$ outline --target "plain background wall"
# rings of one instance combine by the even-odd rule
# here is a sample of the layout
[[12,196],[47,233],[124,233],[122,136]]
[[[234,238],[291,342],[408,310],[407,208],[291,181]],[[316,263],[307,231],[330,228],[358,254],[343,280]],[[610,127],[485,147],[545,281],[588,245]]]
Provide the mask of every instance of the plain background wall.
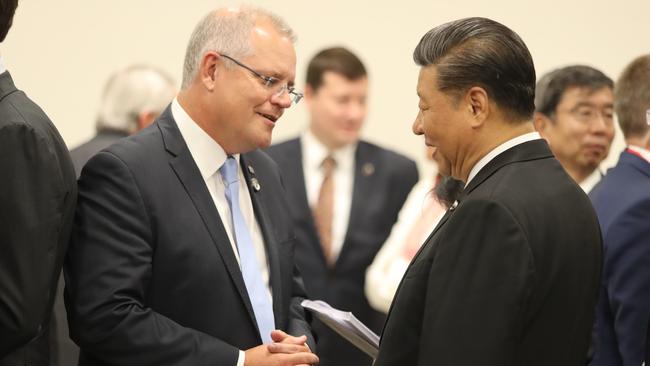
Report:
[[[650,0],[605,1],[601,0],[551,0],[530,2],[523,0],[462,1],[408,0],[386,2],[363,0],[294,1],[258,0],[247,4],[261,6],[284,17],[297,33],[297,87],[304,87],[304,72],[309,58],[324,46],[343,45],[355,51],[367,65],[370,76],[369,114],[363,133],[365,138],[404,153],[423,162],[423,141],[411,133],[411,124],[417,112],[416,84],[418,71],[412,60],[412,51],[423,34],[436,25],[462,17],[483,16],[502,22],[524,38],[534,58],[538,77],[556,67],[577,63],[595,66],[616,80],[626,64],[638,55],[650,52]],[[93,135],[96,112],[103,84],[113,71],[134,62],[152,63],[168,71],[180,84],[185,47],[193,27],[204,14],[217,7],[240,4],[234,1],[176,0],[64,0],[56,1],[22,0],[15,15],[13,28],[0,48],[0,52],[18,87],[26,91],[53,120],[69,147],[74,147]],[[303,103],[286,112],[274,131],[274,142],[289,138],[305,129],[307,115]],[[619,130],[605,166],[614,165],[623,146],[621,135]]]

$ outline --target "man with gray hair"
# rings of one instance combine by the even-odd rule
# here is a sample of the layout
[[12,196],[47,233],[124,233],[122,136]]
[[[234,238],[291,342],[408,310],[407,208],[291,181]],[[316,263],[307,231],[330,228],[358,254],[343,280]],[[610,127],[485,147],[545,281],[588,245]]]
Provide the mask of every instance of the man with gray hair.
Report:
[[604,245],[604,262],[602,283],[596,314],[596,337],[594,341],[594,356],[590,366],[616,366],[650,364],[650,53],[637,58],[626,67],[619,78],[615,90],[615,109],[627,146],[621,154],[617,164],[592,191],[590,195],[601,225]]
[[537,84],[535,102],[536,109],[534,122],[536,130],[547,140],[552,151],[565,170],[587,194],[601,178],[602,174],[598,168],[600,163],[607,157],[614,136],[613,109],[614,100],[613,91],[613,81],[599,70],[583,65],[574,65],[561,68],[548,73],[541,78]]
[[84,165],[93,155],[124,137],[134,133],[146,127],[154,121],[163,111],[176,94],[176,88],[174,80],[166,72],[153,66],[142,64],[135,64],[118,71],[110,77],[104,88],[96,122],[96,135],[90,140],[70,151],[72,159],[78,178]]
[[260,9],[241,7],[215,10],[203,18],[192,33],[186,53],[181,92],[151,126],[107,148],[88,161],[79,180],[80,192],[70,250],[65,267],[66,297],[72,339],[81,347],[80,365],[181,365],[210,366],[301,365],[318,363],[308,318],[300,304],[306,295],[294,261],[295,236],[277,166],[261,149],[269,146],[274,125],[288,108],[303,96],[293,88],[296,62],[293,31],[279,17]]

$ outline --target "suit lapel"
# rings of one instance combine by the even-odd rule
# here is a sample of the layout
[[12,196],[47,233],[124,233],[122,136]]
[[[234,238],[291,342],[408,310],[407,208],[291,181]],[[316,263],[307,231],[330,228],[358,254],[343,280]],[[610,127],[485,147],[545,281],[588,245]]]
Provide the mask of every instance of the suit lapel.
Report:
[[[475,189],[501,168],[511,163],[548,158],[552,158],[553,156],[545,140],[540,139],[526,142],[515,146],[498,155],[485,166],[478,173],[470,183],[461,193],[457,201],[459,205],[454,208],[448,210],[411,261],[410,267],[421,254],[423,250],[431,245],[435,245],[438,243],[434,239],[435,235],[458,209],[462,205],[462,201]],[[394,301],[389,310],[387,320],[384,325],[384,330],[390,316]],[[394,297],[397,297],[402,283],[400,283]]]
[[318,253],[321,262],[325,264],[325,258],[316,229],[311,209],[308,202],[305,182],[302,151],[300,139],[295,139],[289,145],[286,151],[285,159],[288,163],[283,165],[284,182],[289,193],[287,197],[293,213],[297,222],[297,227],[307,228],[307,232],[311,240],[307,243],[298,243],[301,245],[311,245],[313,253]]
[[[418,258],[426,247],[430,245],[434,245],[432,240],[434,236],[439,230],[446,222],[449,218],[455,211],[455,209],[448,209],[438,223],[424,242],[411,260],[407,269],[398,286],[394,296],[396,298],[400,290],[405,276],[411,266]],[[380,335],[382,334],[385,328],[393,308],[395,301],[393,301],[390,306],[387,315],[386,321],[383,326]],[[380,341],[381,344],[381,338]]]
[[285,317],[281,296],[282,292],[281,286],[280,263],[277,238],[270,219],[268,210],[263,199],[268,192],[263,190],[264,184],[260,177],[255,175],[255,166],[258,164],[254,157],[253,153],[241,154],[240,163],[244,174],[256,217],[261,229],[263,237],[269,265],[269,281],[272,291],[274,317],[276,324],[281,324],[281,320]]
[[157,123],[163,137],[166,150],[171,154],[170,161],[171,166],[192,201],[205,225],[248,312],[252,322],[256,325],[256,322],[251,303],[246,290],[242,274],[228,237],[213,200],[191,154],[184,141],[168,107]]

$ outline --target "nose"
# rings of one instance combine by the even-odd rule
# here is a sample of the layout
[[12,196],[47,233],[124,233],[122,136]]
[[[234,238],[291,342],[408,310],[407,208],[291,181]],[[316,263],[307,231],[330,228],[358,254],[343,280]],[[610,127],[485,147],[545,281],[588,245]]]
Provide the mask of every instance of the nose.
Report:
[[415,135],[422,135],[424,134],[422,121],[421,120],[421,112],[419,112],[415,119],[412,126],[412,130]]
[[285,109],[290,107],[292,103],[292,101],[291,97],[286,88],[285,88],[280,91],[280,93],[276,93],[272,94],[270,100],[272,104],[275,104]]
[[356,121],[360,120],[364,120],[366,112],[366,108],[364,104],[360,103],[350,103],[350,104],[347,109],[347,113],[348,119]]
[[593,119],[590,124],[590,129],[593,133],[597,134],[601,134],[605,133],[612,122],[609,119],[604,113],[601,112],[597,113]]

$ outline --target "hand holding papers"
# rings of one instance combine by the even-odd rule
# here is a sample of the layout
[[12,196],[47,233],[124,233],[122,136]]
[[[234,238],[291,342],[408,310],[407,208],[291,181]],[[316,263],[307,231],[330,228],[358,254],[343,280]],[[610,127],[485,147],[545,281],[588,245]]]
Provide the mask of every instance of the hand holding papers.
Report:
[[380,337],[372,331],[355,317],[351,312],[346,312],[333,308],[325,302],[318,300],[314,301],[310,300],[305,300],[301,302],[302,307],[312,312],[314,316],[351,343],[374,359],[376,358],[378,351]]

